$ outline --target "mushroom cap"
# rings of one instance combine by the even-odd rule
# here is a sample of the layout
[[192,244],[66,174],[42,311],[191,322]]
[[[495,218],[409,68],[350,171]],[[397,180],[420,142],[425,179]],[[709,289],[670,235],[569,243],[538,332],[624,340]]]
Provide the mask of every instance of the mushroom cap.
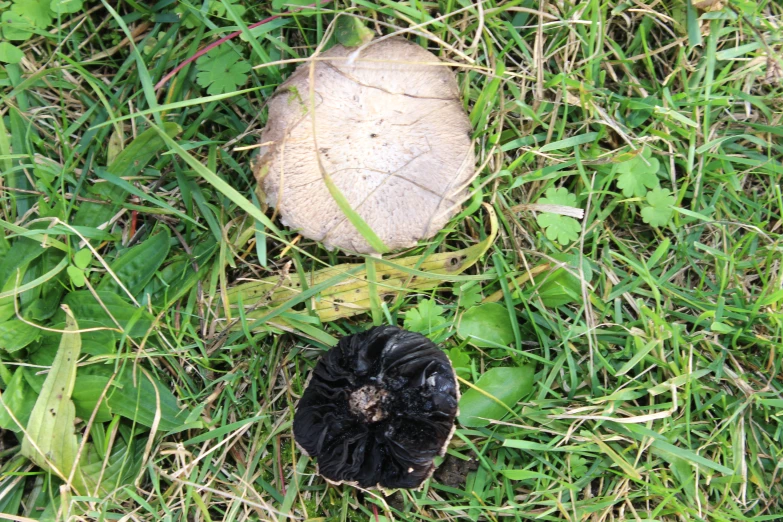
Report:
[[433,459],[444,454],[454,429],[454,420],[458,412],[458,384],[448,356],[424,336],[394,327],[374,327],[365,332],[345,337],[318,362],[296,410],[293,428],[296,442],[309,456],[317,458],[319,473],[332,483],[348,482],[367,488],[418,488],[434,471]]
[[268,204],[277,208],[285,225],[299,230],[303,236],[322,242],[326,248],[361,253],[374,253],[373,249],[340,209],[324,182],[323,173],[327,173],[353,209],[391,250],[414,246],[419,239],[433,237],[459,209],[460,204],[468,195],[467,186],[475,173],[475,157],[471,137],[471,126],[461,104],[457,82],[451,70],[432,53],[401,38],[391,38],[372,43],[359,53],[338,45],[319,55],[314,67],[314,85],[311,100],[310,63],[303,64],[279,87],[269,103],[268,123],[263,131],[258,176]]

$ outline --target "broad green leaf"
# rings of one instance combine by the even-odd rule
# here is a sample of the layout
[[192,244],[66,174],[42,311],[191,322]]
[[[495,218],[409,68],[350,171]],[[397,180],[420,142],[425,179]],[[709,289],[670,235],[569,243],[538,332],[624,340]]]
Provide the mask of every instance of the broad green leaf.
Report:
[[534,372],[534,365],[526,365],[519,367],[513,367],[493,368],[485,372],[474,385],[477,389],[471,388],[464,393],[459,402],[459,420],[462,425],[468,427],[483,427],[489,425],[490,420],[498,420],[502,418],[508,413],[510,408],[531,391],[533,387]]
[[581,297],[581,285],[578,278],[575,277],[565,269],[559,268],[552,274],[548,276],[546,280],[539,289],[538,293],[545,306],[555,308],[579,301]]
[[[125,287],[134,296],[138,295],[154,276],[156,272],[168,256],[170,237],[168,229],[164,228],[162,232],[155,235],[122,253],[117,259],[110,264],[110,268]],[[97,286],[99,290],[114,292],[120,295],[124,295],[117,282],[108,272]]]
[[[118,334],[114,332],[103,330],[87,332],[82,334],[82,349],[83,353],[96,356],[114,354],[116,351],[116,346]],[[99,327],[99,324],[84,320],[81,324],[83,328]]]
[[142,337],[152,328],[153,318],[144,308],[137,308],[129,303],[113,292],[97,291],[96,293],[101,302],[97,301],[90,291],[83,290],[68,293],[62,301],[69,306],[73,312],[74,316],[80,320],[91,321],[108,328],[116,329],[120,328],[123,332],[132,337]]
[[366,27],[360,19],[349,15],[342,15],[337,18],[336,25],[335,34],[339,43],[346,47],[357,47],[372,40],[374,36],[373,31]]
[[0,323],[0,351],[4,351],[8,353],[13,353],[27,346],[31,343],[38,339],[41,333],[40,329],[32,325],[15,318]]
[[455,292],[459,297],[459,303],[463,309],[468,309],[479,303],[483,300],[482,292],[482,288],[480,284],[476,282],[470,282],[468,283],[464,283],[457,288],[459,289]]
[[[580,256],[576,255],[556,254],[553,258],[567,263],[570,268],[559,267],[552,273],[546,276],[544,281],[538,289],[538,294],[545,306],[554,308],[568,304],[582,301],[582,284],[578,276]],[[587,283],[591,282],[593,270],[588,259],[584,258],[582,262],[582,272]]]
[[[38,395],[35,391],[26,381],[23,367],[19,367],[15,371],[11,380],[7,385],[0,398],[0,428],[13,431],[17,433],[21,432],[21,428],[27,425]],[[14,416],[19,423],[14,421]]]
[[647,193],[647,201],[650,205],[642,209],[641,214],[644,222],[656,227],[662,227],[668,224],[673,214],[676,201],[676,197],[671,194],[669,190],[660,188],[656,188]]
[[497,303],[488,303],[471,308],[463,314],[457,328],[458,335],[476,346],[489,348],[508,345],[514,341],[514,332],[509,313],[506,307]]
[[205,273],[210,270],[208,264],[201,264],[198,273],[193,267],[193,262],[188,261],[177,261],[162,268],[143,290],[141,302],[143,304],[150,302],[159,307],[167,307],[193,288]]
[[[142,171],[163,147],[165,143],[158,129],[149,129],[143,132],[120,153],[106,170],[112,174],[121,178],[132,176]],[[86,202],[81,204],[74,218],[74,225],[93,228],[107,222],[116,214],[117,210],[128,194],[125,190],[109,183],[100,183],[91,188],[90,199],[102,199],[107,203],[98,203]],[[165,135],[172,137],[177,135],[182,130],[176,123],[164,123],[163,128]]]
[[14,45],[8,42],[0,42],[0,62],[12,64],[17,64],[21,62],[24,57],[24,53],[20,49]]
[[144,439],[132,438],[130,431],[124,426],[120,426],[119,433],[110,448],[108,459],[104,463],[104,455],[92,444],[87,445],[85,454],[81,460],[82,473],[87,490],[93,495],[102,497],[110,493],[117,495],[116,490],[122,486],[132,484],[140,471],[145,446]]
[[166,432],[180,428],[189,414],[188,409],[179,409],[176,398],[167,387],[139,368],[136,372],[135,380],[132,367],[128,367],[114,380],[117,386],[112,389],[108,397],[108,405],[112,413],[128,418],[148,427],[152,427],[155,420],[156,412],[160,412],[158,430]]
[[[29,263],[43,254],[45,250],[41,245],[41,243],[29,238],[18,238],[0,263],[0,286],[4,292],[15,288],[18,279],[20,283],[24,274],[24,267]],[[12,297],[1,299],[0,302],[8,301],[12,301]]]
[[20,452],[41,468],[49,470],[65,480],[74,475],[73,486],[78,490],[82,490],[83,483],[79,469],[74,470],[78,449],[77,437],[74,430],[75,408],[71,398],[75,383],[78,358],[81,350],[81,343],[77,323],[69,309],[65,308],[66,318],[66,327],[56,356],[30,417]]
[[[72,397],[75,407],[76,415],[85,420],[90,418],[99,402],[102,393],[109,381],[109,378],[97,375],[84,375],[77,373],[76,385]],[[112,413],[105,400],[101,402],[95,417],[95,422],[106,422],[112,420]],[[111,387],[107,392],[111,391]]]
[[[66,288],[62,271],[67,268],[67,261],[66,257],[58,252],[59,262],[46,273],[41,276],[35,286],[35,290],[39,290],[38,297],[34,298],[23,310],[23,314],[26,319],[36,323],[40,323],[51,318],[59,309],[59,305]],[[44,264],[44,269],[49,265]]]
[[[96,330],[81,333],[82,351],[85,354],[97,356],[114,354],[116,351],[116,344],[121,334],[113,331],[105,330]],[[84,330],[104,327],[103,323],[92,321],[85,319],[79,319],[80,327]],[[43,332],[41,345],[45,345],[32,355],[34,357],[40,357],[40,352],[45,351],[45,346],[50,340],[54,338],[54,334],[47,332]],[[62,329],[64,326],[64,322],[56,322],[50,325],[54,329]],[[41,360],[35,364],[50,364],[52,363]]]

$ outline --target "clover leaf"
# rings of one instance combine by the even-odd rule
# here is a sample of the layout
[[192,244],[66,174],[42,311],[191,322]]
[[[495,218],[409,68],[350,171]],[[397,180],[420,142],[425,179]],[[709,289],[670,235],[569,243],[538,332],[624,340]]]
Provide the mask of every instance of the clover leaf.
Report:
[[447,351],[447,354],[451,362],[454,369],[458,374],[469,375],[470,371],[471,360],[470,356],[463,351],[458,347],[454,347]]
[[13,64],[21,62],[25,54],[18,48],[12,44],[5,42],[0,42],[0,62],[5,63]]
[[[565,245],[577,239],[581,230],[581,226],[577,220],[571,217],[548,212],[543,212],[538,215],[536,219],[537,223],[545,230],[545,234],[548,239],[559,243]],[[539,199],[537,203],[543,205],[551,205],[566,206],[578,208],[576,204],[576,196],[570,193],[564,188],[553,188],[547,190],[544,198]]]
[[33,26],[40,29],[48,27],[52,21],[52,12],[49,6],[50,0],[16,0],[11,9],[11,11],[29,19]]
[[[210,5],[210,11],[214,16],[219,17],[224,17],[226,14],[226,8],[220,0],[211,0]],[[227,0],[226,3],[231,4],[232,9],[236,15],[241,17],[245,12],[247,8],[242,5],[236,5],[237,0]]]
[[643,197],[647,194],[647,190],[659,187],[659,182],[657,177],[657,173],[659,169],[659,161],[655,158],[651,158],[651,149],[645,148],[642,152],[636,155],[631,159],[615,165],[612,172],[619,173],[617,184],[618,188],[622,190],[623,195],[627,197]]
[[209,95],[217,95],[234,91],[248,80],[248,73],[251,69],[251,65],[245,61],[240,61],[241,57],[236,51],[230,48],[216,48],[200,58],[196,61],[198,72],[196,79],[197,83],[206,88]]
[[12,11],[4,11],[0,17],[3,38],[12,41],[24,41],[28,39],[32,36],[34,27],[32,20],[25,15]]
[[406,312],[404,323],[404,327],[408,330],[426,334],[430,332],[440,325],[445,323],[446,319],[442,316],[444,308],[431,299],[427,299],[420,302],[417,307]]
[[647,195],[648,206],[642,209],[641,213],[644,222],[656,227],[662,227],[668,224],[674,212],[673,207],[676,201],[675,196],[671,195],[670,191],[659,187],[650,191]]
[[54,14],[70,14],[75,13],[81,10],[83,6],[83,0],[51,0],[49,6],[51,10]]

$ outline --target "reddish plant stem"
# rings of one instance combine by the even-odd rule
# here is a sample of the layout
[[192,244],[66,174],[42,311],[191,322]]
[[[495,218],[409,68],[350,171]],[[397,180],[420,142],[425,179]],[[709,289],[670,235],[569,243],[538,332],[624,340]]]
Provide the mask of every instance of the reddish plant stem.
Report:
[[131,218],[130,231],[128,237],[129,242],[134,236],[136,232],[137,227],[138,211],[136,210],[132,210],[131,214]]
[[[178,65],[155,85],[154,90],[157,91],[162,87],[181,70],[188,65],[211,50],[225,42],[242,34],[241,30],[229,34],[204,47]],[[290,14],[305,9],[328,4],[333,0],[323,0],[287,12],[271,16],[258,22],[252,24],[248,26],[249,30],[267,23],[281,17],[284,14]]]

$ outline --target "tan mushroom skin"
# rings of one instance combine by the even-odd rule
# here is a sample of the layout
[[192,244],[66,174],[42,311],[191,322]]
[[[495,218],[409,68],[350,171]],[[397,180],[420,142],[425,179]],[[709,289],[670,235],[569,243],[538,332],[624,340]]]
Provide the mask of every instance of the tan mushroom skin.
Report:
[[390,250],[413,246],[420,239],[433,237],[459,209],[475,171],[475,157],[471,137],[471,126],[462,106],[454,73],[430,52],[401,38],[392,38],[373,43],[359,52],[338,45],[321,54],[313,69],[314,86],[311,92],[309,63],[303,64],[278,89],[270,101],[268,123],[262,134],[262,147],[256,175],[265,195],[266,203],[277,208],[285,225],[298,230],[303,236],[322,242],[326,248],[361,253],[374,253],[373,249],[340,209],[324,182],[325,171],[353,208]]

